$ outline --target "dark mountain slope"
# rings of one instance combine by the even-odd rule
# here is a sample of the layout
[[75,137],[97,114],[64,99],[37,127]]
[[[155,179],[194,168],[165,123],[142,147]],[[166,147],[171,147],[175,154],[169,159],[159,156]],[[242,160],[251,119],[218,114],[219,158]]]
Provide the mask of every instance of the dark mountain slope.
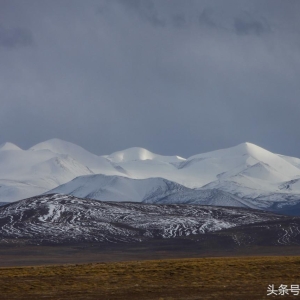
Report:
[[250,209],[192,205],[160,205],[120,202],[105,202],[93,200],[76,198],[72,196],[65,196],[54,194],[35,197],[23,200],[0,207],[0,238],[2,242],[47,243],[53,243],[57,244],[64,243],[95,242],[122,242],[145,241],[152,239],[184,237],[191,238],[208,233],[217,232],[238,226],[266,222],[270,222],[278,227],[283,222],[298,222],[298,219]]

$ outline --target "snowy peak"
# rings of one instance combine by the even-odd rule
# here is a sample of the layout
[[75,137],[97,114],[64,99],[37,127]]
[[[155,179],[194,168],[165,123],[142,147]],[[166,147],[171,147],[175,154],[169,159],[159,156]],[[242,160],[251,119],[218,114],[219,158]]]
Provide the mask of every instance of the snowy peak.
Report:
[[234,176],[244,171],[252,169],[251,173],[251,177],[256,177],[262,179],[272,180],[276,178],[276,181],[287,181],[287,178],[293,179],[300,176],[299,168],[296,167],[295,164],[279,155],[273,153],[256,145],[249,143],[243,143],[234,147],[210,152],[193,156],[187,159],[187,161],[181,164],[180,168],[206,169],[207,174],[212,175],[207,179],[212,181],[213,177],[217,176],[218,179],[232,176]]
[[42,150],[49,150],[55,153],[64,154],[68,154],[81,152],[84,153],[89,153],[88,151],[81,147],[75,144],[55,138],[56,139],[51,139],[37,144],[31,147],[29,150],[37,151]]
[[83,148],[72,143],[68,142],[58,139],[53,139],[40,143],[34,146],[29,149],[31,151],[39,152],[43,150],[47,150],[52,152],[58,155],[67,155],[71,157],[77,161],[91,170],[95,173],[101,173],[105,174],[114,175],[121,174],[111,163],[109,160],[104,157],[101,157],[91,153]]
[[194,159],[197,158],[209,158],[214,157],[214,158],[239,156],[247,155],[255,157],[255,158],[269,156],[267,155],[274,154],[263,148],[251,143],[247,142],[245,142],[233,147],[217,150],[208,152],[201,154],[195,155],[188,158],[188,160]]
[[[23,150],[10,143],[3,144],[0,148],[0,178],[1,182],[0,201],[12,201],[39,194],[58,188],[57,192],[72,194],[77,196],[104,200],[127,201],[141,201],[146,199],[153,201],[158,201],[164,197],[165,201],[185,203],[201,203],[241,205],[250,206],[248,200],[256,207],[270,207],[273,200],[279,202],[300,199],[300,159],[275,154],[251,143],[243,143],[231,148],[219,150],[193,156],[187,159],[176,156],[165,156],[156,154],[145,149],[136,147],[116,152],[110,155],[100,156],[93,154],[81,147],[71,143],[57,139],[52,139],[35,145],[28,150]],[[79,178],[83,175],[100,174],[94,177]],[[201,188],[202,192],[182,189]],[[218,190],[218,193],[206,190]],[[269,201],[266,205],[261,201]],[[110,179],[104,176],[112,176]],[[66,184],[62,190],[62,184]]]
[[[239,152],[244,155],[248,155],[262,162],[269,162],[270,164],[275,163],[281,161],[281,159],[278,155],[271,152],[263,148],[253,144],[249,143],[244,143],[229,149],[232,149],[231,153],[235,153],[235,151],[237,155]],[[233,150],[235,149],[236,151]]]
[[12,150],[22,150],[22,149],[18,147],[18,146],[14,144],[9,142],[6,142],[0,145],[0,151],[3,150],[3,151]]
[[96,175],[81,176],[44,194],[56,194],[71,195],[77,197],[106,201],[127,202],[138,202],[162,204],[194,204],[222,206],[249,207],[252,208],[258,208],[249,201],[243,200],[229,193],[216,190],[212,190],[190,189],[179,184],[162,178],[134,179],[117,176],[106,176],[98,174]]
[[298,175],[298,170],[296,170],[294,165],[287,160],[282,158],[282,157],[254,144],[246,142],[233,147],[219,150],[197,155],[191,157],[188,160],[192,158],[201,158],[203,159],[212,158],[216,160],[221,160],[219,159],[225,160],[231,158],[244,157],[246,161],[249,157],[254,162],[260,162],[273,168],[278,169],[282,171],[288,171],[288,173],[293,173],[292,177],[294,175]]
[[121,151],[115,152],[107,157],[107,158],[115,163],[131,161],[136,160],[143,160],[152,159],[156,156],[153,153],[143,148],[135,147]]
[[169,194],[183,189],[188,189],[183,186],[165,179],[161,178],[133,179],[120,176],[107,176],[98,174],[94,175],[80,176],[67,183],[47,192],[47,194],[51,194],[55,193],[72,195],[78,197],[95,199],[97,200],[127,202],[140,202],[151,196],[159,195],[163,197]]
[[138,147],[134,147],[121,151],[119,151],[105,157],[111,161],[115,163],[121,163],[140,160],[140,161],[147,160],[154,160],[166,162],[177,162],[184,161],[185,159],[178,156],[166,156],[155,154],[151,152],[146,149]]
[[242,143],[234,147],[228,148],[232,153],[239,154],[247,154],[255,157],[258,156],[267,155],[271,154],[271,152],[267,150],[252,143],[246,142],[244,143]]
[[115,166],[106,158],[97,156],[74,144],[57,139],[53,139],[36,145],[27,150],[23,150],[10,143],[4,143],[0,149],[0,178],[1,182],[0,189],[0,201],[14,201],[37,195],[47,191],[67,182],[79,176],[97,173],[112,175],[126,175],[126,172],[120,166]]

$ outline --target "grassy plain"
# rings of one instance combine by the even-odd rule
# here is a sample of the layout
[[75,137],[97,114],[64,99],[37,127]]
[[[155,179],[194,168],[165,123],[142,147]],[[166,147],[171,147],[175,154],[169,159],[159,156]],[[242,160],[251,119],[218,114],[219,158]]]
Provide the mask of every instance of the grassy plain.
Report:
[[281,284],[300,284],[300,257],[291,256],[287,257],[283,256],[277,257],[271,256],[267,257],[226,257],[152,260],[68,265],[21,267],[0,267],[0,299],[63,299],[138,300],[149,299],[164,300],[179,299],[190,300],[194,299],[247,300],[256,300],[277,298],[288,299],[300,299],[300,296],[267,296],[267,288],[270,283],[278,287]]

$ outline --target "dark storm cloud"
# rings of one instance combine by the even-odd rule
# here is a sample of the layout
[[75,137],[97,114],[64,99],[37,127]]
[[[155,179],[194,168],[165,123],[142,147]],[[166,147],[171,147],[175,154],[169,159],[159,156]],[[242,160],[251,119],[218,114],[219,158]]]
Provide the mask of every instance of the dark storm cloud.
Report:
[[[177,154],[185,157],[205,151],[233,146],[244,141],[252,142],[275,152],[300,157],[299,85],[300,67],[300,20],[298,14],[300,10],[300,1],[254,0],[188,0],[90,0],[38,1],[1,0],[0,5],[1,34],[0,41],[0,142],[11,141],[25,148],[43,140],[55,137],[71,141],[99,154],[104,154],[134,146],[140,146],[161,154]],[[24,47],[34,43],[35,47]]]
[[213,19],[213,10],[208,8],[204,8],[199,17],[199,23],[201,26],[216,27],[217,27],[217,25]]
[[5,28],[0,25],[0,47],[10,48],[14,48],[19,47],[32,45],[33,44],[33,40],[32,35],[30,31],[23,28]]
[[181,28],[185,26],[187,22],[184,15],[185,14],[179,13],[173,16],[172,17],[172,24],[176,27]]
[[166,24],[166,20],[163,19],[159,16],[158,11],[153,1],[149,0],[129,0],[123,1],[125,0],[119,0],[119,3],[125,7],[134,11],[138,13],[141,18],[142,19],[148,22],[154,26],[164,27]]
[[241,18],[236,18],[234,21],[234,27],[237,34],[242,35],[247,35],[251,34],[260,35],[264,33],[269,31],[269,27],[261,22],[262,21],[245,20]]

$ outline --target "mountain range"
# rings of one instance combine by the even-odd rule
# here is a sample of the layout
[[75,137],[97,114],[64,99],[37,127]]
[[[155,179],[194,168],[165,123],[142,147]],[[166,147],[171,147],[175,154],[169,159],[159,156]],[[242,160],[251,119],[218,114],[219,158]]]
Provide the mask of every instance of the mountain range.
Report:
[[[0,208],[0,244],[45,244],[102,243],[107,242],[111,243],[136,242],[160,239],[180,238],[189,239],[201,239],[209,233],[215,233],[218,242],[227,236],[239,246],[251,244],[256,245],[269,238],[268,243],[273,246],[283,244],[288,245],[299,244],[300,240],[299,230],[300,222],[299,218],[284,216],[262,211],[245,208],[205,206],[201,205],[180,205],[176,204],[162,205],[136,203],[99,201],[88,199],[82,199],[67,195],[52,194],[33,197],[5,205]],[[225,231],[236,227],[233,232]]]
[[186,158],[178,156],[166,156],[155,154],[143,148],[131,148],[108,155],[99,156],[91,153],[81,147],[71,143],[57,139],[53,139],[38,144],[24,151],[12,143],[5,143],[0,146],[0,202],[10,202],[42,194],[53,193],[69,194],[74,196],[99,200],[140,202],[162,204],[181,203],[245,207],[295,213],[299,211],[300,201],[300,159],[273,153],[251,143],[243,143],[233,147],[196,155]]

